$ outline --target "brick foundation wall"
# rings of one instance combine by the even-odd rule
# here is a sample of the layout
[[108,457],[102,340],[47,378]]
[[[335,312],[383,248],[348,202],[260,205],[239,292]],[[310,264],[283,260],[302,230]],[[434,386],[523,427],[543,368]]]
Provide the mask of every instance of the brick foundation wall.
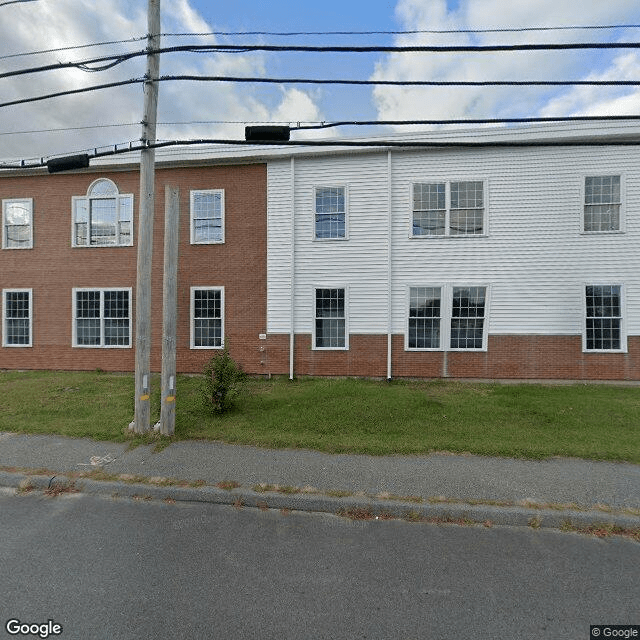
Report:
[[[628,353],[582,353],[582,336],[489,336],[488,352],[410,352],[404,350],[404,335],[394,335],[392,342],[392,377],[443,378],[586,380],[640,380],[640,337],[628,337]],[[317,351],[311,349],[311,336],[303,333],[295,338],[295,375],[387,377],[387,335],[349,335],[350,347],[348,351]],[[289,373],[289,335],[269,335],[267,343],[271,356],[271,373]]]

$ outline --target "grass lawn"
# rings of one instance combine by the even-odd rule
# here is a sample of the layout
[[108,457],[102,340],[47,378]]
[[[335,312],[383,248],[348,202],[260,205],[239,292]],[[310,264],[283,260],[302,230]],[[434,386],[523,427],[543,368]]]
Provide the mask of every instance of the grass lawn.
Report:
[[[202,401],[199,377],[178,376],[176,435],[164,441],[206,439],[276,448],[306,448],[335,453],[416,454],[438,451],[530,458],[542,458],[556,455],[640,463],[640,387],[576,384],[559,385],[463,383],[451,381],[382,381],[343,379],[249,379],[244,396],[235,411],[222,417],[209,414]],[[125,429],[133,417],[133,375],[95,372],[1,372],[0,377],[0,431],[53,434],[137,443],[158,440],[158,435],[134,439]],[[159,380],[155,378],[152,420],[157,421],[159,411]]]

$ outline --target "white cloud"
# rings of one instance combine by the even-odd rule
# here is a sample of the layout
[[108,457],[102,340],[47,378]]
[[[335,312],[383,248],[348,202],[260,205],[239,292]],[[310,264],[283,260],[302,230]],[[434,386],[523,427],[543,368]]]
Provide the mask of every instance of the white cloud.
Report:
[[[143,105],[142,84],[121,87],[3,108],[0,129],[0,158],[4,160],[60,155],[139,139]],[[236,121],[240,124],[182,125],[161,125],[158,129],[158,139],[243,137],[243,121],[321,119],[314,93],[250,84],[173,81],[159,84],[158,122]],[[98,42],[134,39],[147,32],[146,0],[39,0],[33,3],[9,5],[0,9],[0,56]],[[2,80],[1,102],[141,77],[145,74],[145,57],[141,56],[104,72],[86,73],[77,69],[54,71]],[[263,54],[182,54],[162,54],[160,75],[266,75],[266,63]],[[146,45],[143,40],[123,44],[71,50],[35,56],[0,59],[0,72],[66,61],[74,61],[125,51],[142,51]],[[215,29],[193,7],[188,0],[165,0],[162,5],[162,32],[210,32]],[[5,135],[12,132],[37,131],[70,127],[91,127],[74,131]],[[162,45],[185,44],[185,39],[165,38]],[[113,128],[105,125],[133,123],[130,127]],[[206,42],[215,45],[215,38],[207,37]]]
[[[372,92],[379,119],[434,119],[512,117],[548,114],[559,115],[592,112],[603,114],[618,113],[632,106],[631,90],[623,91],[603,87],[566,89],[485,87],[409,88],[378,87]],[[378,79],[453,81],[474,80],[559,80],[584,79],[597,67],[601,78],[629,73],[638,60],[637,55],[624,56],[614,50],[595,53],[579,50],[559,52],[441,53],[391,54],[379,62],[372,77]],[[395,13],[404,30],[481,29],[628,23],[639,23],[640,7],[635,0],[619,0],[605,4],[599,0],[529,0],[525,2],[505,2],[501,0],[461,0],[456,11],[448,11],[446,0],[399,0]],[[609,31],[564,30],[560,31],[530,31],[517,33],[453,34],[424,34],[397,37],[397,44],[469,44],[601,41],[617,36]],[[636,31],[631,40],[638,40]],[[635,107],[628,114],[639,110]]]

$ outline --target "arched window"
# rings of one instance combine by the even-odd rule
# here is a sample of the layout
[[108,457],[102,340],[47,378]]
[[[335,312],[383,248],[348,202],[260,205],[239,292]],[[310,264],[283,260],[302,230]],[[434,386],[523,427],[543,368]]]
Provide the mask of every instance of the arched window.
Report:
[[86,196],[73,198],[73,246],[131,246],[133,241],[132,225],[133,221],[133,194],[119,194],[118,188],[111,180],[102,178],[95,181],[90,185]]

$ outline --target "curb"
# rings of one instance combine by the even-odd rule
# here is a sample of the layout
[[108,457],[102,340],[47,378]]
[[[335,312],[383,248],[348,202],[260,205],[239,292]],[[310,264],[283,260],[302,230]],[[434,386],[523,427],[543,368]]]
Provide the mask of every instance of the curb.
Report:
[[167,486],[70,477],[63,475],[45,476],[0,471],[0,487],[18,490],[27,483],[31,489],[43,491],[61,489],[72,486],[77,492],[114,498],[184,502],[197,502],[255,508],[325,513],[347,517],[358,520],[387,519],[398,519],[467,525],[506,526],[559,529],[581,528],[596,526],[611,526],[626,529],[640,529],[640,517],[592,510],[584,511],[455,503],[430,504],[352,496],[344,497],[333,497],[320,494],[257,492],[246,488],[223,489],[213,486],[191,487]]

